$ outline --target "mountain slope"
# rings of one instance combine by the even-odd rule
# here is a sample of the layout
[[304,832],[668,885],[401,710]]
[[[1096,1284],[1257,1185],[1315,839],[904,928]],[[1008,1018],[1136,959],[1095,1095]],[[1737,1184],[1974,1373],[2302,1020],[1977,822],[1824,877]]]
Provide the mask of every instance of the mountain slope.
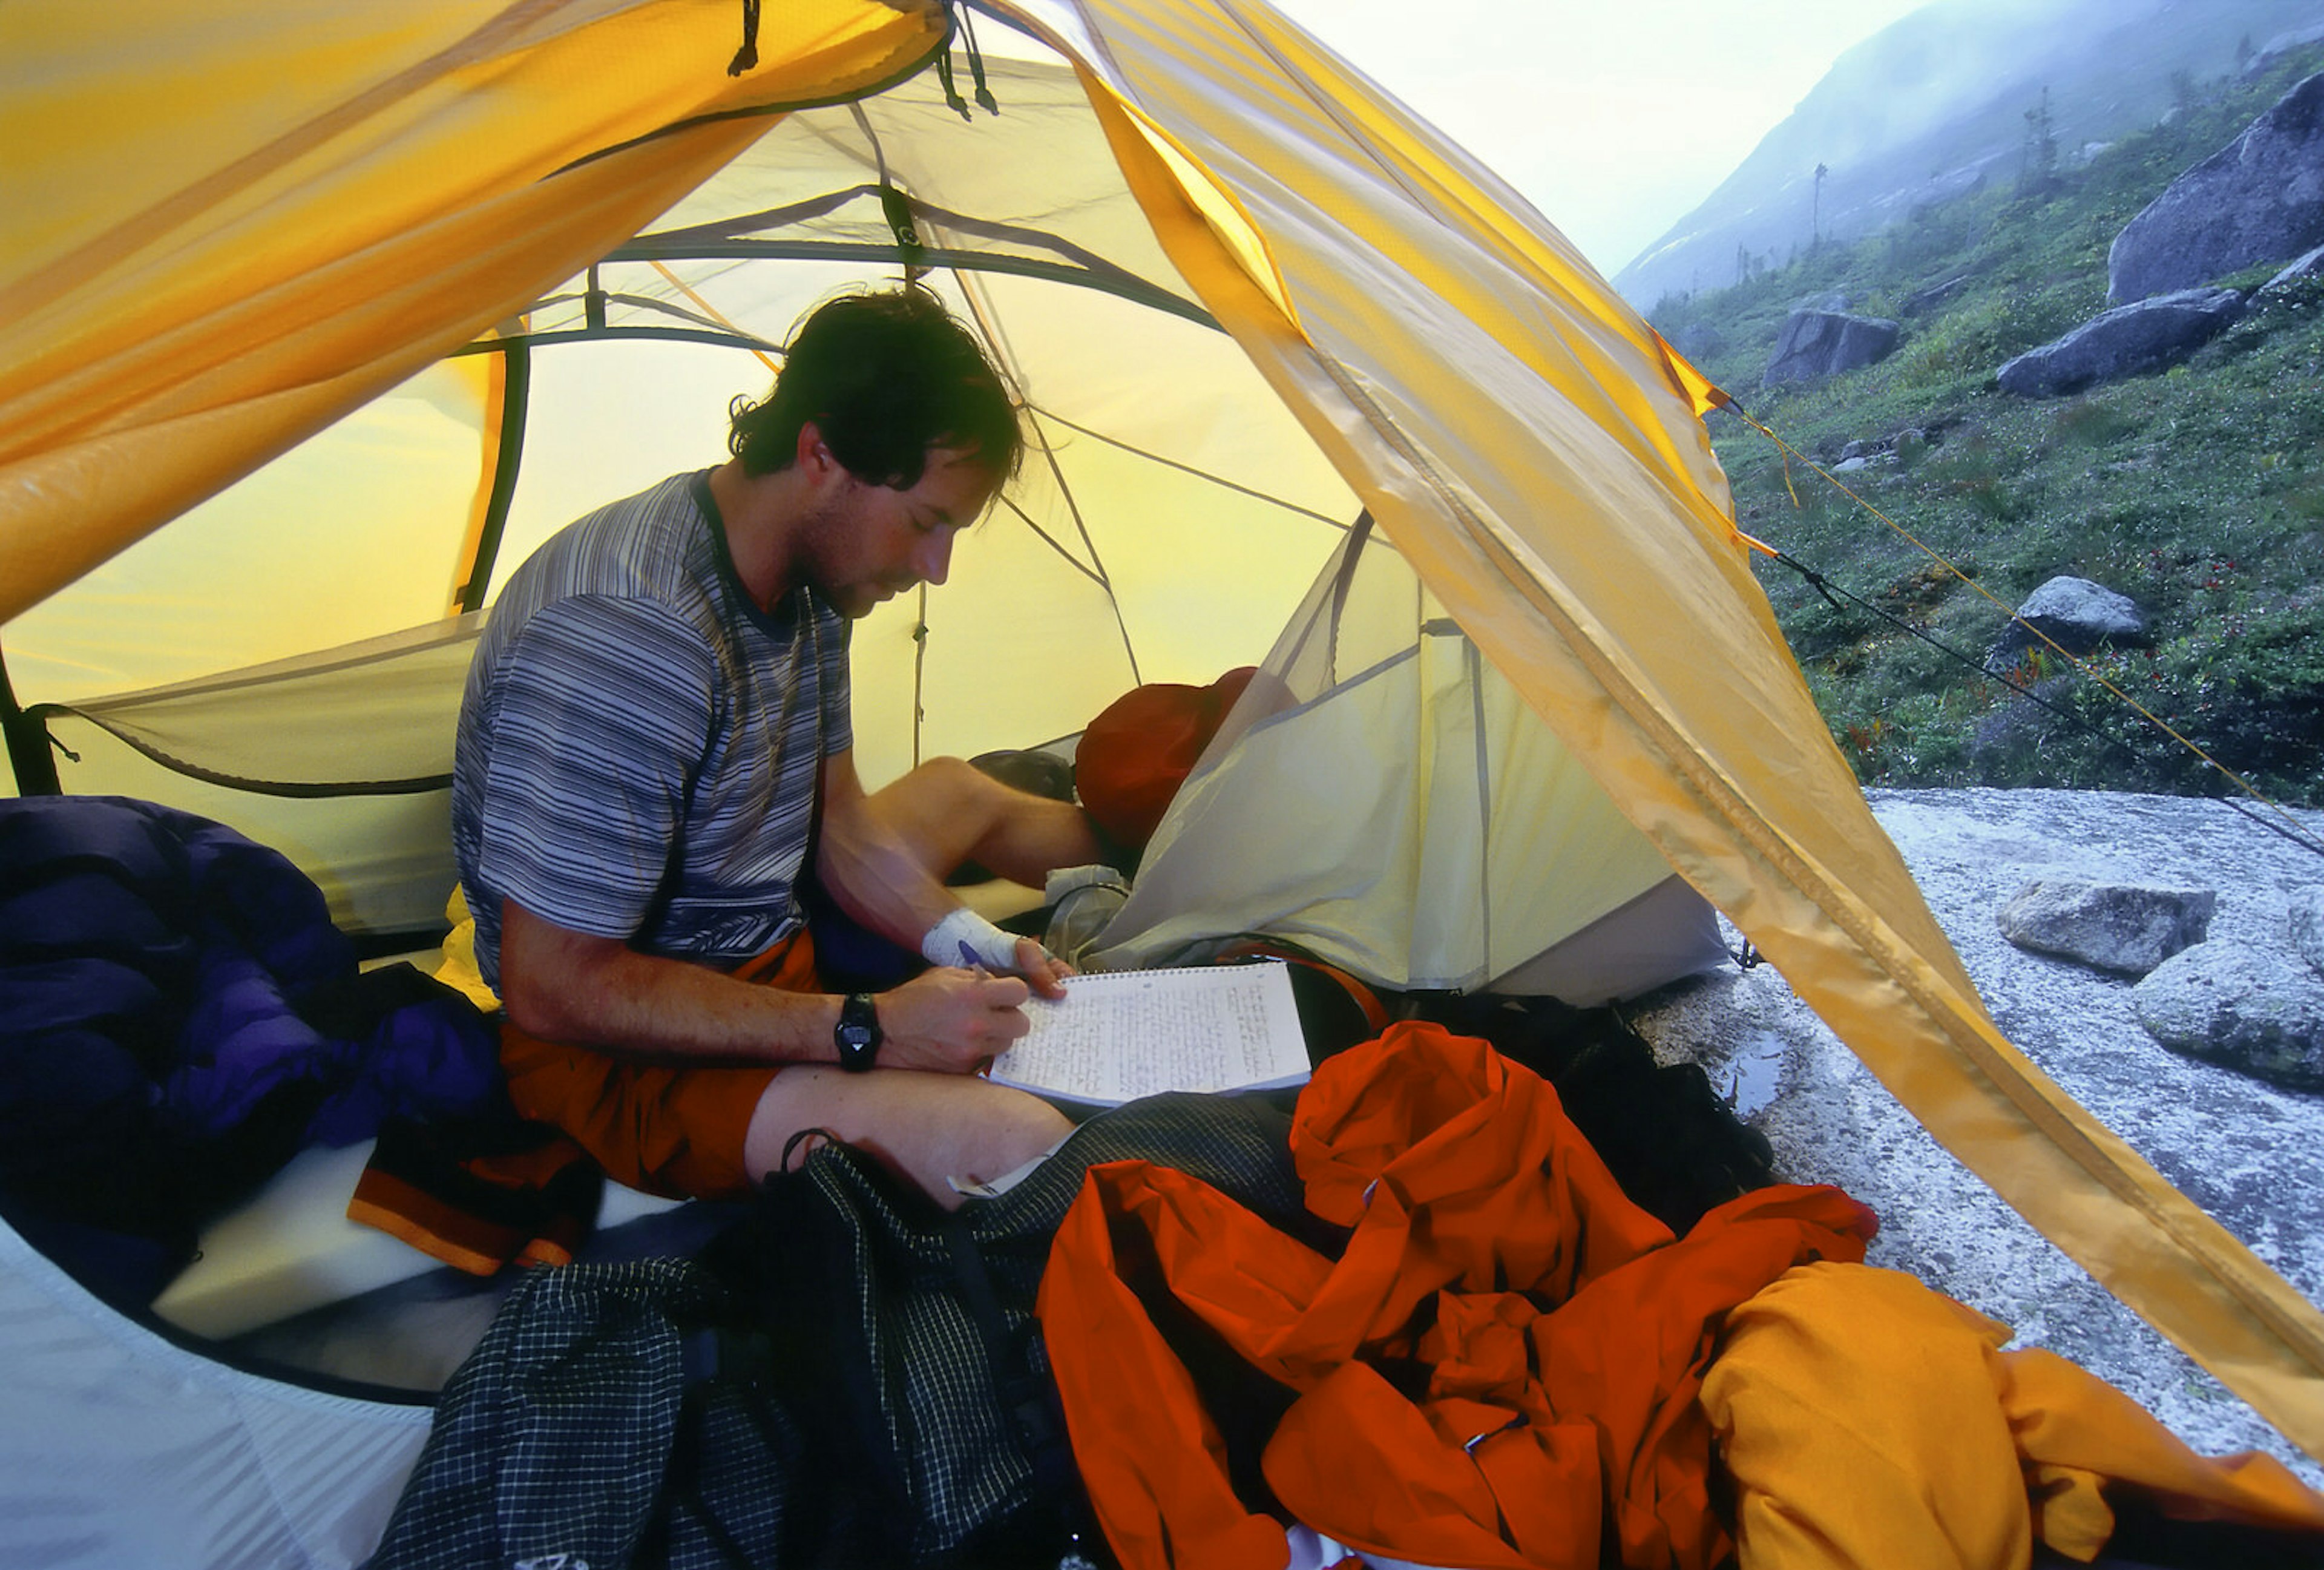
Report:
[[1670,295],[1734,284],[1750,266],[1779,265],[1817,239],[1853,238],[1987,181],[2013,181],[2040,152],[2045,107],[2047,140],[2061,168],[2081,162],[2085,149],[2151,124],[2280,35],[2324,23],[2324,0],[1936,0],[1845,53],[1787,119],[1770,133],[1705,202],[1613,278],[1623,295],[1644,309]]

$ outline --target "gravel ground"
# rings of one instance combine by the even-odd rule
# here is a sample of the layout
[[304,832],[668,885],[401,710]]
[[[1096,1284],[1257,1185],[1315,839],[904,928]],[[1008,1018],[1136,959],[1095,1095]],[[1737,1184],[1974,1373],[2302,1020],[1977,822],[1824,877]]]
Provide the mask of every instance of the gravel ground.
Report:
[[[2285,965],[2304,965],[2286,933],[2287,895],[2324,880],[2324,859],[2221,802],[2099,793],[1976,790],[1871,792],[1869,798],[2004,1030],[2035,1063],[2310,1299],[2324,1303],[2324,1094],[2292,1092],[2164,1050],[2135,1018],[2130,981],[2019,950],[2001,937],[1993,913],[2034,877],[2214,888],[2219,897],[2209,939],[2281,953]],[[1869,1262],[1905,1270],[2016,1328],[2018,1342],[2065,1354],[2135,1397],[2204,1454],[2260,1449],[2284,1460],[2312,1486],[2324,1487],[2321,1467],[2106,1292],[1941,1148],[1767,967],[1720,973],[1645,1002],[1633,1019],[1665,1059],[1693,1057],[1774,1145],[1783,1178],[1838,1184],[1877,1210],[1884,1223]],[[2313,837],[2324,842],[2324,812],[2294,815]]]

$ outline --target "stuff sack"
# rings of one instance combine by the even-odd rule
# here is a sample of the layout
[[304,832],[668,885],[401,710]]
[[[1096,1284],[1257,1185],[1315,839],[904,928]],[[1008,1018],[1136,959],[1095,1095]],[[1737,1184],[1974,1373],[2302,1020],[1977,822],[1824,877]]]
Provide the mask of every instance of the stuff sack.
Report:
[[1133,853],[1144,849],[1177,790],[1256,672],[1255,667],[1232,670],[1208,686],[1153,682],[1132,689],[1101,713],[1084,730],[1074,753],[1074,781],[1084,808],[1101,829],[1120,846]]

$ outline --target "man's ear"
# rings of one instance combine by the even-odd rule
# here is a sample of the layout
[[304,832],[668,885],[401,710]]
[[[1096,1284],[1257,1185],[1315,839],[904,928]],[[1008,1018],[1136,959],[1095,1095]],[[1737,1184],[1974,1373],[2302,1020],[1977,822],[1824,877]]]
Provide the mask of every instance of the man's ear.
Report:
[[808,420],[801,422],[797,439],[795,462],[803,474],[816,479],[826,478],[842,467],[825,442],[816,422]]

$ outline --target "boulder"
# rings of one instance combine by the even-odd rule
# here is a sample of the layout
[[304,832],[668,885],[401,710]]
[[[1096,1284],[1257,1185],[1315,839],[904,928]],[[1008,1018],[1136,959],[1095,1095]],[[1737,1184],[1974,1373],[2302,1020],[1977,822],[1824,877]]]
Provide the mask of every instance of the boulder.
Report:
[[[2048,734],[2063,722],[2057,712],[2069,701],[2080,679],[2070,671],[2034,682],[2028,690],[2034,701],[2015,700],[2004,702],[1978,719],[1969,737],[1969,751],[1971,761],[1978,765],[1981,779],[2007,779],[2013,760],[2021,760],[2030,750],[2039,748]],[[2015,656],[2002,654],[1999,644],[1987,655],[1988,669],[2004,670]]]
[[2324,1090],[2324,980],[2282,951],[2246,945],[2204,943],[2187,949],[2157,967],[2131,991],[2139,1023],[2162,1045],[2183,1056],[2211,1062],[2286,1088],[2305,1091]]
[[2301,81],[2226,147],[2181,175],[2116,236],[2108,254],[2109,300],[2123,303],[2210,282],[2257,263],[2285,260],[2324,243],[2324,72]]
[[2324,244],[2302,254],[2280,271],[2253,296],[2254,306],[2268,301],[2272,297],[2291,291],[2298,285],[2324,277]]
[[2290,896],[2288,903],[2288,927],[2292,946],[2319,974],[2324,974],[2324,883],[2298,889]]
[[1794,382],[1812,381],[1878,362],[1895,348],[1900,333],[1899,324],[1892,320],[1813,309],[1794,309],[1781,330],[1761,382],[1764,388]]
[[2217,901],[2217,893],[2206,889],[2104,884],[2039,878],[2024,885],[1996,914],[2003,936],[2020,948],[2068,958],[2100,970],[2128,975],[2144,975],[2176,954],[2204,940]]
[[2241,75],[2247,79],[2255,78],[2264,73],[2286,54],[2324,40],[2324,23],[2318,23],[2272,37],[2267,43],[2260,47],[2245,64]]
[[2025,648],[2041,646],[2037,633],[2070,653],[2083,654],[2107,643],[2140,645],[2149,641],[2145,617],[2135,602],[2121,594],[2085,578],[2062,575],[2045,581],[2016,608],[2015,617],[1987,654],[1987,668],[2006,664]]
[[2243,296],[2228,288],[2190,289],[2107,310],[2051,343],[2021,354],[2001,365],[1996,379],[2004,391],[2027,398],[2070,394],[2100,383],[2163,369],[2184,360],[2243,315]]

